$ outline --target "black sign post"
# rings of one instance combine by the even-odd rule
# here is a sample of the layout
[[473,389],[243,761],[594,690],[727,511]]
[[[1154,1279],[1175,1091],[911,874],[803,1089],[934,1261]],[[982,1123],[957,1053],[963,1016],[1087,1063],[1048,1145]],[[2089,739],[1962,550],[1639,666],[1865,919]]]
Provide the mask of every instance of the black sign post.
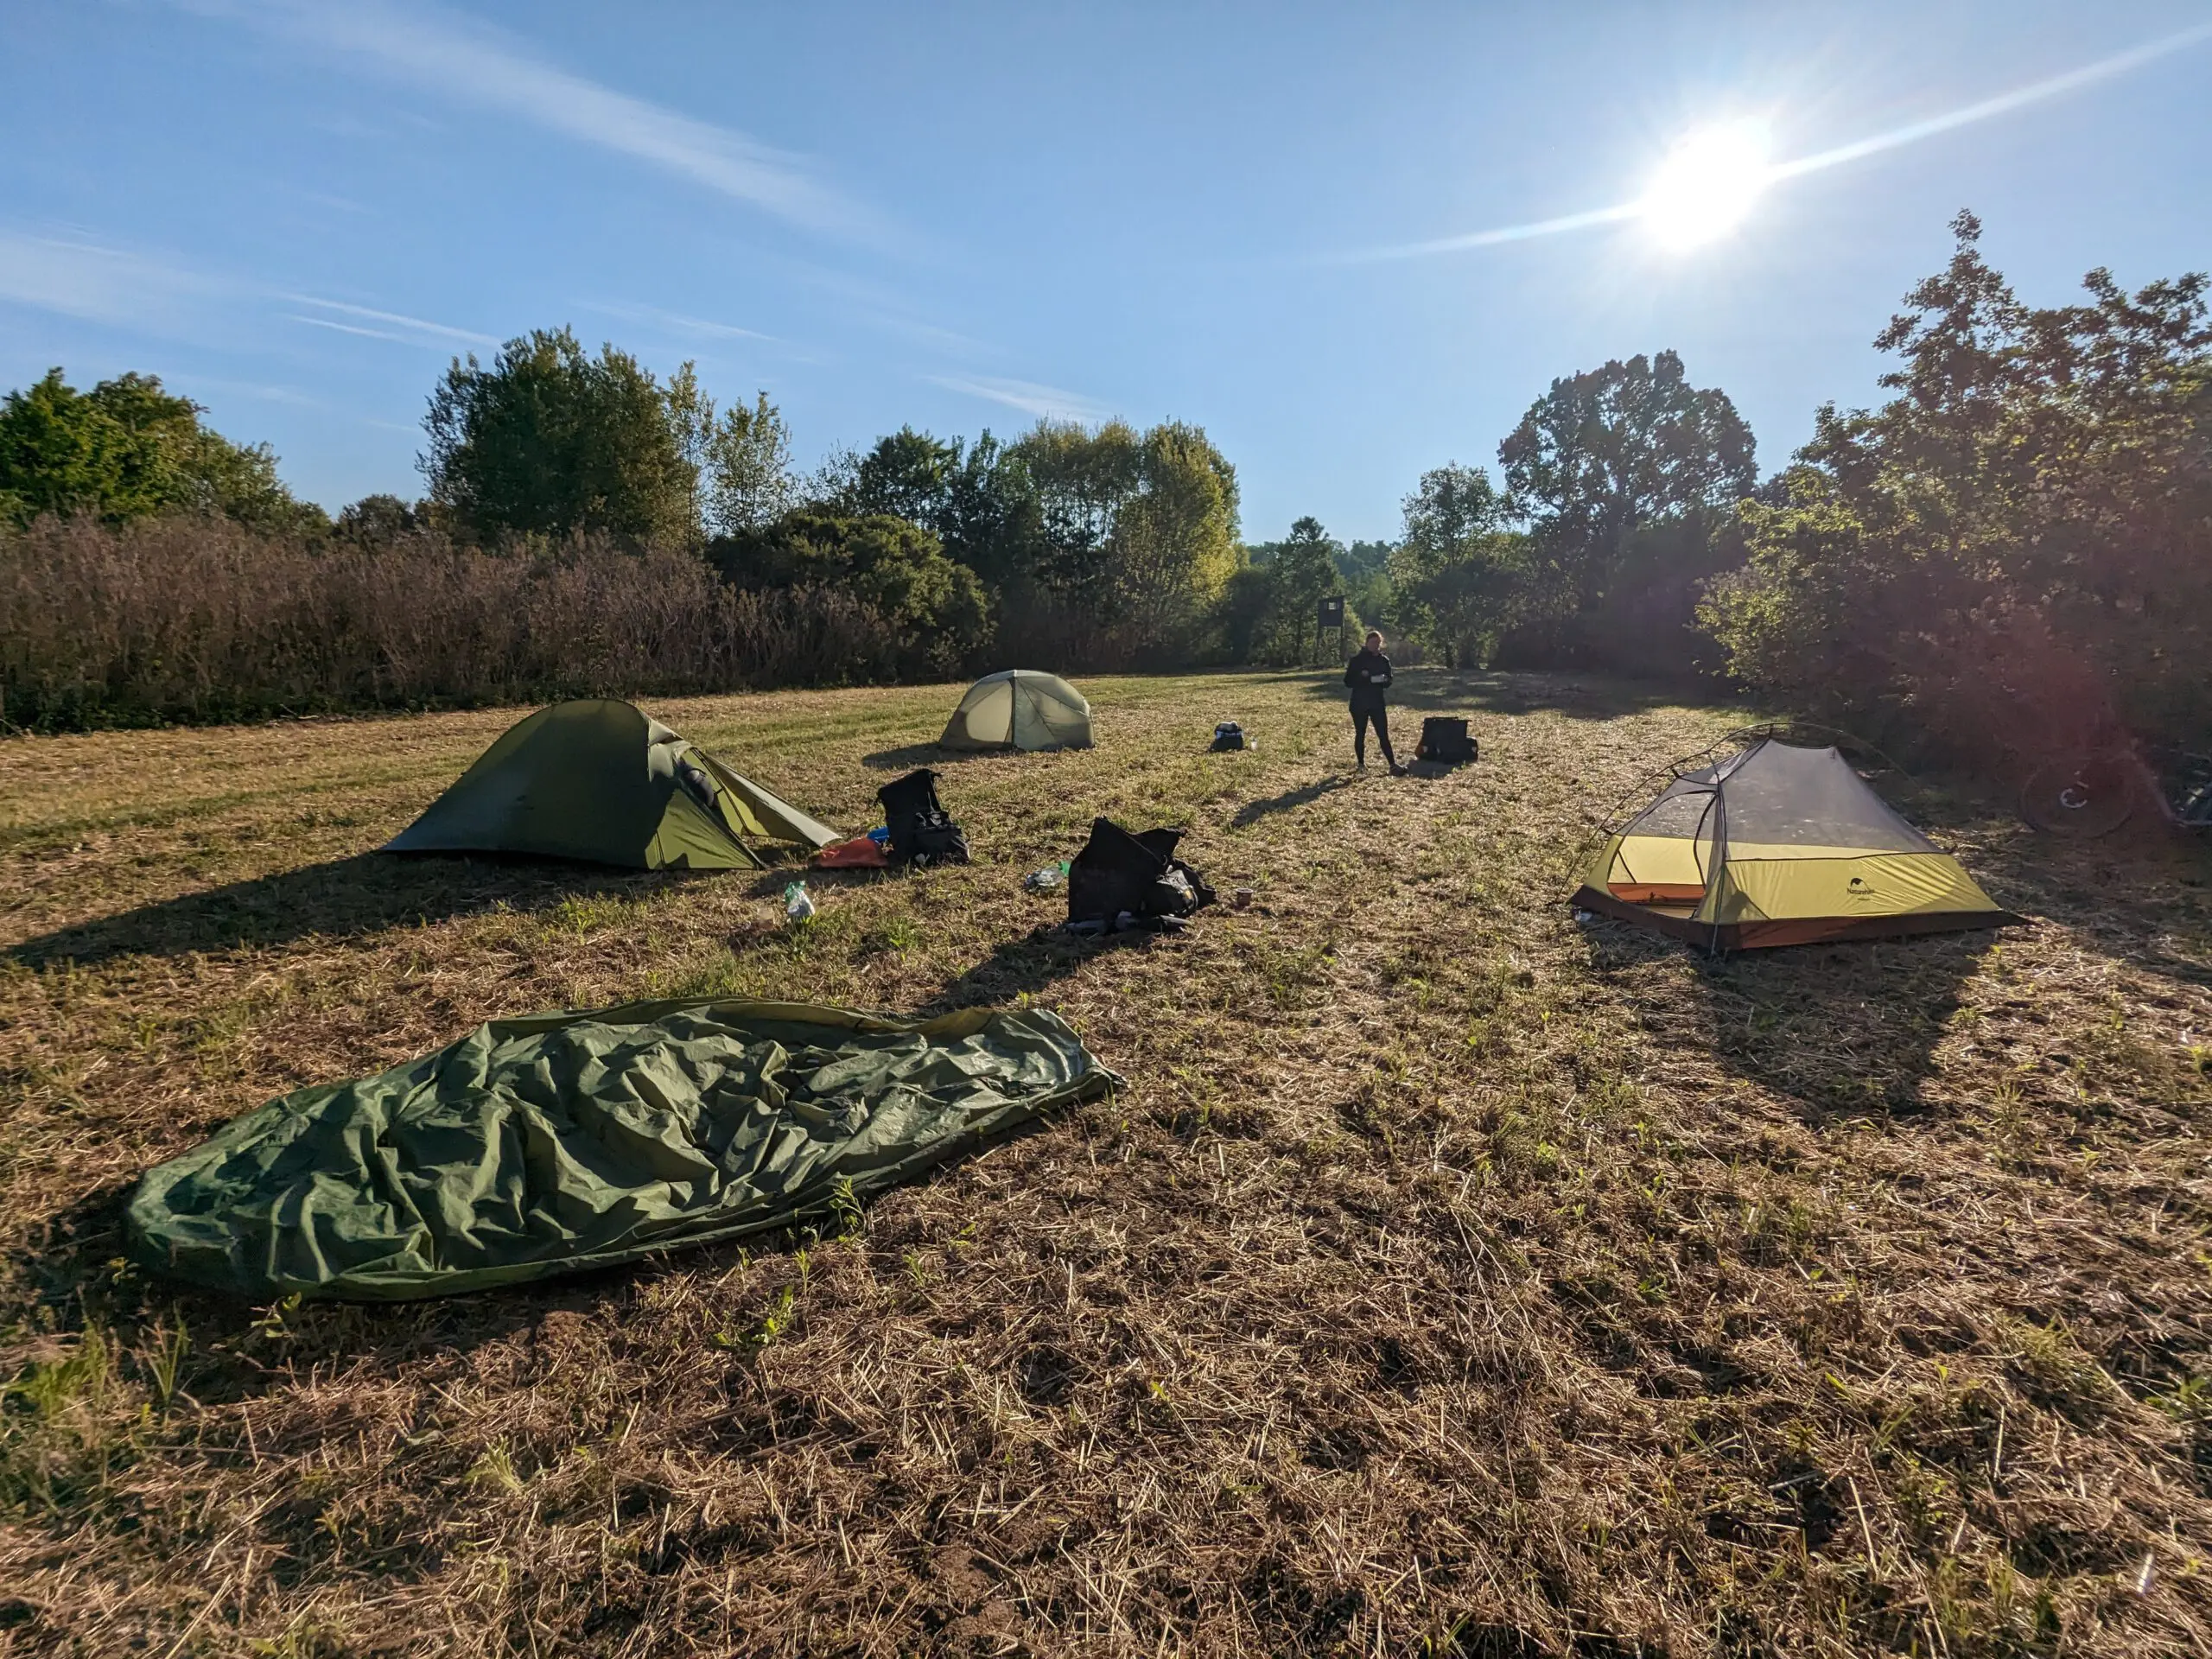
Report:
[[1338,638],[1337,655],[1340,659],[1344,655],[1345,618],[1345,597],[1338,594],[1320,597],[1318,608],[1317,649],[1321,645],[1321,638],[1333,629]]

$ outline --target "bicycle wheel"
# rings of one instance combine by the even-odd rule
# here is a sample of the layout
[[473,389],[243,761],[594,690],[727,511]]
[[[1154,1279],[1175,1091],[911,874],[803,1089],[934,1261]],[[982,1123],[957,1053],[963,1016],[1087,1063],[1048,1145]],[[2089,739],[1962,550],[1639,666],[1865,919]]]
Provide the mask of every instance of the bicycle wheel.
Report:
[[2122,769],[2094,757],[2047,764],[2031,776],[2021,790],[2018,807],[2023,819],[2040,831],[2075,838],[2093,838],[2113,833],[2129,820],[2137,807],[2136,790]]

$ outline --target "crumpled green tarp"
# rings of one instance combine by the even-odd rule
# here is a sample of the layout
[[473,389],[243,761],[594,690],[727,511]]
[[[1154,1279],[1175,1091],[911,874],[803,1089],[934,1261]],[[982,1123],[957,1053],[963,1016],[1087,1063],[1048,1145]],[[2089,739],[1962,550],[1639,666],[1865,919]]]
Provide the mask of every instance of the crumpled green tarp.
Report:
[[361,1081],[304,1089],[265,1105],[142,1179],[127,1213],[137,1259],[167,1274],[263,1300],[289,1295],[390,1300],[456,1294],[630,1261],[669,1248],[773,1230],[829,1213],[844,1192],[864,1198],[985,1144],[1055,1107],[1104,1093],[1117,1083],[1054,1014],[970,1009],[922,1021],[809,1005],[705,1000],[663,1001],[492,1022],[438,1052]]

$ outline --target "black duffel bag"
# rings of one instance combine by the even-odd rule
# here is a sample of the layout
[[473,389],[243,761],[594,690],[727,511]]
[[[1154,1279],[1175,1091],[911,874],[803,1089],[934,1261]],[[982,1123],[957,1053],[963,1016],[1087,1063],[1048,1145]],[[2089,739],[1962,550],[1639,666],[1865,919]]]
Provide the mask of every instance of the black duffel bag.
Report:
[[891,865],[925,868],[937,864],[970,862],[969,850],[962,829],[949,817],[934,789],[938,774],[924,767],[880,788],[877,798],[884,811],[888,839],[887,856]]
[[1428,716],[1424,719],[1416,753],[1419,760],[1447,766],[1454,766],[1475,762],[1478,758],[1478,743],[1470,732],[1468,721],[1465,717]]
[[1068,880],[1070,923],[1096,922],[1111,928],[1124,912],[1138,918],[1185,916],[1215,901],[1214,891],[1196,870],[1173,855],[1185,831],[1164,827],[1133,835],[1103,817],[1095,820],[1089,842],[1070,865]]

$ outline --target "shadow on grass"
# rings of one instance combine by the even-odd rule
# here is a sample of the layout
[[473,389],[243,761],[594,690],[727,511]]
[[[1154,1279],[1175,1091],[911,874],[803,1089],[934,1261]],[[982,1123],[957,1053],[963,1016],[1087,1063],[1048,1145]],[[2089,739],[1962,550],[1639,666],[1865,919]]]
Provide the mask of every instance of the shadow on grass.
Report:
[[549,909],[568,899],[606,896],[635,898],[682,881],[710,879],[709,872],[616,870],[559,861],[475,856],[398,856],[372,852],[189,893],[100,919],[64,927],[6,948],[5,957],[34,968],[68,960],[86,968],[130,955],[162,957],[282,944],[312,935],[350,938],[409,924],[435,922],[501,907],[526,912]]
[[1969,861],[1974,874],[1989,886],[1993,898],[2019,913],[2044,916],[2074,932],[2085,944],[2148,974],[2197,989],[2212,989],[2212,839],[2173,834],[2145,824],[2096,840],[2078,840],[2020,833],[1980,850]]
[[1802,1119],[1815,1125],[1853,1117],[1909,1116],[1929,1109],[1925,1087],[1936,1071],[1934,1055],[1982,959],[2007,937],[2005,929],[1928,935],[1897,939],[1789,946],[1709,958],[1694,947],[1624,922],[1600,919],[1586,925],[1592,966],[1601,978],[1615,978],[1668,957],[1691,957],[1700,970],[1665,993],[1634,992],[1641,1019],[1654,1035],[1711,1056],[1723,1069],[1789,1098]]
[[[1555,712],[1573,719],[1601,721],[1660,709],[1704,705],[1724,706],[1726,699],[1712,689],[1698,685],[1610,679],[1601,676],[1529,672],[1478,672],[1422,667],[1401,670],[1388,696],[1392,709],[1427,713],[1479,713],[1511,716],[1539,712]],[[1335,673],[1308,684],[1307,694],[1317,700],[1344,702],[1349,696]]]
[[1164,936],[1138,931],[1093,937],[1073,936],[1049,924],[1001,945],[988,957],[945,984],[917,1011],[924,1016],[937,1015],[970,1006],[1010,1003],[1020,995],[1036,993],[1077,971],[1085,963],[1106,951],[1151,946]]
[[[129,1243],[124,1216],[136,1179],[105,1185],[33,1224],[7,1263],[16,1290],[48,1310],[54,1330],[78,1332],[96,1330],[136,1376],[149,1375],[148,1361],[182,1337],[185,1345],[175,1381],[181,1407],[167,1432],[179,1435],[205,1433],[208,1410],[295,1389],[299,1372],[362,1369],[389,1376],[409,1364],[545,1331],[549,1316],[569,1311],[588,1317],[628,1295],[664,1261],[680,1260],[682,1253],[458,1296],[383,1303],[291,1300],[273,1306],[176,1280],[124,1261]],[[254,1455],[309,1452],[323,1427],[312,1423],[288,1440],[264,1429]],[[739,1247],[704,1245],[696,1253],[703,1260],[738,1257]],[[776,1235],[751,1242],[754,1251],[787,1241]]]
[[1017,753],[1008,748],[975,751],[946,749],[934,743],[920,743],[873,753],[862,757],[861,764],[871,770],[905,772],[919,767],[940,768],[950,765],[989,759]]
[[1231,820],[1231,830],[1242,830],[1268,817],[1306,805],[1337,790],[1349,786],[1357,780],[1351,776],[1338,775],[1325,778],[1274,797],[1249,802],[1239,809]]

